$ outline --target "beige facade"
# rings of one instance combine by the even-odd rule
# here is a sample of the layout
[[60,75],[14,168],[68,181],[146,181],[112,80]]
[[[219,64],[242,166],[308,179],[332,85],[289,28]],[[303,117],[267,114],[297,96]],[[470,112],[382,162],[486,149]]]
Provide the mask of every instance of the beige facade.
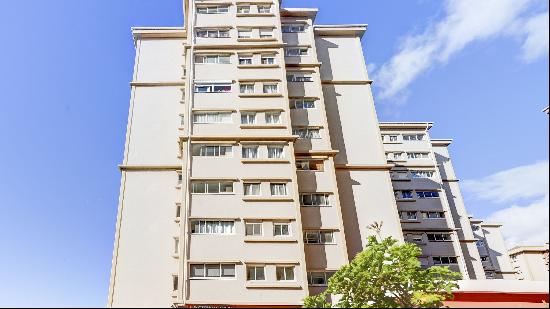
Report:
[[281,9],[279,0],[221,1],[196,1],[185,2],[186,26],[181,28],[133,28],[136,54],[124,158],[120,167],[122,175],[108,307],[152,307],[216,305],[265,305],[298,306],[307,295],[320,293],[325,287],[328,277],[362,250],[371,231],[367,227],[374,222],[383,222],[382,235],[419,244],[423,249],[422,263],[426,266],[445,265],[462,273],[465,279],[485,279],[485,274],[447,149],[450,141],[428,139],[429,123],[378,123],[361,44],[366,25],[314,26],[317,9]]
[[543,246],[519,246],[512,249],[508,252],[515,272],[518,280],[543,281],[549,281],[549,248],[548,243]]

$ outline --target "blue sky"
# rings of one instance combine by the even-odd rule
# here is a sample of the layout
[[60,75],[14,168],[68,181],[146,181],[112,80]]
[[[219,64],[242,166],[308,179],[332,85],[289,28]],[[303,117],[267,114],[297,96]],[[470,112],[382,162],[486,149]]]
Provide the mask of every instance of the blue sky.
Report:
[[[19,0],[1,3],[0,26],[4,31],[0,46],[0,88],[2,109],[0,113],[0,151],[2,183],[0,187],[0,279],[0,306],[102,306],[106,305],[120,176],[116,167],[122,159],[134,55],[130,26],[179,26],[183,24],[180,0],[130,1]],[[548,0],[487,1],[492,7],[475,9],[478,1],[466,2],[453,0],[381,1],[348,0],[343,1],[321,0],[285,0],[285,7],[319,7],[318,24],[369,23],[369,29],[363,41],[371,76],[375,81],[375,97],[380,121],[433,121],[432,138],[454,138],[452,149],[455,168],[465,187],[464,193],[468,209],[477,216],[504,221],[514,218],[522,218],[505,232],[510,243],[525,240],[522,235],[548,235],[548,116],[540,112],[549,102],[548,73]]]

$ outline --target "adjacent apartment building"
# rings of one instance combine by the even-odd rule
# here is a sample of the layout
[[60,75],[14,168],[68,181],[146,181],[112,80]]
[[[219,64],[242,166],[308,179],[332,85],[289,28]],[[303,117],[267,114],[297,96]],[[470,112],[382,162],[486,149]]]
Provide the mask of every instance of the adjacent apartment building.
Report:
[[512,262],[513,268],[517,275],[517,280],[547,281],[549,280],[549,246],[547,242],[544,246],[517,246],[508,251]]
[[321,292],[332,274],[364,248],[372,222],[383,222],[382,235],[417,243],[423,247],[422,265],[447,265],[463,274],[464,279],[486,279],[486,274],[447,150],[450,140],[430,140],[428,133],[431,123],[378,123],[361,43],[367,25],[314,25],[317,9],[283,9],[279,0],[192,0],[184,2],[186,26],[179,28],[133,28],[136,53],[124,157],[121,166],[121,186],[108,303],[109,307],[152,307],[221,305],[226,306],[298,306],[307,295]]

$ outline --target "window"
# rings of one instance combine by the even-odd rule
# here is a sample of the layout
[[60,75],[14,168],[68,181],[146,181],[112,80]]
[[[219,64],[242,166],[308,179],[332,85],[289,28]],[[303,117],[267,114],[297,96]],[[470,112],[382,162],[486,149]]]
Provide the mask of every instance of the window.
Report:
[[424,242],[422,234],[410,234],[408,235],[411,242],[418,243],[422,244]]
[[190,264],[190,277],[193,278],[235,278],[235,264]]
[[270,112],[265,114],[265,120],[266,124],[281,124],[281,112]]
[[199,64],[230,64],[230,56],[228,55],[196,55],[195,58],[195,62]]
[[272,65],[276,64],[275,57],[274,55],[262,55],[261,58],[261,64],[264,65]]
[[290,236],[290,232],[291,228],[290,227],[290,223],[274,223],[274,236]]
[[394,191],[395,197],[397,199],[413,199],[413,191],[409,190],[404,190],[402,191]]
[[287,24],[283,24],[282,27],[282,32],[285,33],[289,33],[304,32],[305,30],[305,25],[303,24],[293,24],[295,25]]
[[179,172],[177,173],[178,177],[178,181],[177,182],[178,184],[182,184],[183,178],[183,176],[181,172]]
[[311,82],[313,81],[313,77],[311,76],[298,75],[290,74],[292,75],[287,75],[287,81],[290,82]]
[[227,221],[205,220],[195,220],[191,222],[191,230],[192,234],[234,234],[235,230],[234,225],[234,221]]
[[240,93],[245,94],[250,94],[255,92],[255,89],[254,84],[240,84]]
[[237,9],[237,13],[240,14],[249,14],[250,12],[250,6],[238,6]]
[[260,28],[259,31],[260,38],[272,38],[274,37],[273,33],[273,29],[269,28]]
[[252,37],[252,30],[246,29],[239,29],[238,32],[238,38],[245,39],[247,39]]
[[409,179],[408,174],[407,172],[400,172],[394,171],[392,172],[391,173],[391,178],[394,180],[407,180]]
[[404,153],[402,152],[388,152],[386,155],[388,160],[404,160]]
[[413,221],[418,219],[416,211],[401,211],[400,214],[401,219],[404,220],[408,220]]
[[233,182],[223,181],[192,181],[192,193],[197,194],[222,194],[233,193]]
[[309,244],[333,244],[334,242],[334,238],[333,231],[305,231],[304,234],[304,243]]
[[432,256],[433,263],[436,265],[441,265],[458,264],[458,260],[457,257],[436,256],[435,256],[433,258]]
[[294,273],[294,266],[277,266],[276,269],[276,277],[277,281],[293,281],[295,280]]
[[319,139],[321,138],[320,133],[320,129],[318,128],[312,128],[307,127],[303,128],[293,128],[293,134],[299,136],[299,138],[304,139]]
[[482,256],[480,257],[482,262],[486,262],[490,261],[489,258],[489,256]]
[[175,237],[174,240],[174,254],[178,254],[179,252],[179,238]]
[[284,159],[284,147],[282,146],[269,146],[267,147],[268,153],[268,158],[271,159]]
[[428,241],[433,242],[438,242],[451,241],[451,235],[446,233],[428,233],[427,235]]
[[227,6],[209,6],[207,7],[197,7],[197,13],[200,14],[217,14],[228,13],[229,11],[229,7]]
[[411,173],[411,177],[414,178],[418,179],[427,178],[432,178],[434,175],[434,171],[428,171],[416,170],[412,170]]
[[296,162],[296,166],[297,170],[308,171],[323,171],[324,169],[324,160],[314,159],[312,160],[297,160]]
[[425,135],[423,134],[404,134],[403,136],[403,140],[408,141],[420,141],[424,140]]
[[258,5],[257,8],[258,9],[258,13],[262,14],[266,14],[271,13],[271,5]]
[[308,56],[308,48],[306,47],[293,47],[291,48],[285,48],[285,56],[292,57]]
[[438,198],[439,196],[439,192],[435,191],[417,191],[416,193],[418,198],[420,199],[429,198]]
[[228,113],[216,112],[201,112],[197,113],[193,113],[193,122],[196,124],[204,124],[225,123],[232,123],[232,118],[231,120],[232,113],[226,112]]
[[444,212],[430,211],[428,212],[422,212],[422,215],[424,219],[440,219],[445,218]]
[[253,60],[251,55],[239,55],[239,65],[252,65],[253,62],[251,61]]
[[262,222],[248,222],[246,223],[245,224],[245,236],[262,236]]
[[229,32],[229,30],[211,29],[199,29],[201,30],[197,30],[196,35],[197,37],[202,38],[228,38],[230,37]]
[[241,113],[241,124],[247,125],[251,125],[256,123],[256,113]]
[[258,157],[258,146],[243,146],[242,149],[242,158],[245,159],[257,159]]
[[408,160],[409,159],[428,159],[429,157],[429,153],[423,153],[416,152],[412,153],[407,153]]
[[287,194],[287,187],[286,183],[271,183],[270,186],[270,191],[272,196],[286,196]]
[[181,206],[182,205],[178,204],[176,206],[176,218],[180,218],[181,216]]
[[178,275],[173,275],[172,277],[172,281],[173,291],[177,291],[179,287],[179,280]]
[[293,100],[291,104],[291,108],[296,109],[314,109],[315,107],[315,101],[313,100],[305,99],[303,100]]
[[269,94],[278,93],[278,84],[263,84],[263,93]]
[[219,83],[221,84],[195,84],[194,91],[196,93],[227,93],[231,92],[232,87],[231,84],[223,84]]
[[308,284],[312,286],[326,286],[330,277],[336,273],[333,271],[326,271],[324,272],[308,272],[307,274],[308,280]]
[[389,135],[387,140],[390,142],[397,142],[398,140],[398,136],[396,135]]
[[260,196],[261,194],[261,187],[260,183],[245,183],[243,186],[244,197],[245,196]]
[[250,281],[261,281],[265,280],[265,267],[263,266],[247,266],[247,280]]
[[192,152],[193,156],[214,157],[228,157],[232,156],[232,146],[214,145],[193,145],[193,150]]
[[301,206],[312,207],[317,206],[331,206],[330,203],[330,196],[329,194],[319,193],[313,193],[311,194],[300,194],[300,200]]

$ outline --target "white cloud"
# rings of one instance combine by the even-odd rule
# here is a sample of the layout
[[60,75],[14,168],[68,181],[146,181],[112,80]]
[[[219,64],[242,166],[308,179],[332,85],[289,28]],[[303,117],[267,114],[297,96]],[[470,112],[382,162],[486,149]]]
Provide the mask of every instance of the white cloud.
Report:
[[498,202],[511,202],[526,198],[539,198],[548,194],[549,178],[549,161],[544,161],[530,165],[522,166],[499,172],[479,180],[466,180],[463,184],[463,188],[473,194],[476,198],[486,200],[492,200]]
[[487,221],[503,223],[502,231],[509,248],[518,245],[540,245],[548,241],[549,221],[549,161],[545,161],[518,167],[496,173],[478,180],[465,180],[462,188],[478,200],[493,201],[501,204],[510,202],[512,205],[498,210],[488,216]]
[[539,14],[527,20],[524,25],[523,29],[527,36],[523,45],[522,46],[522,58],[527,62],[531,62],[549,53],[549,38],[550,34],[549,19],[549,11]]
[[[381,87],[380,97],[383,99],[393,97],[401,92],[420,74],[437,64],[444,64],[455,54],[465,48],[468,44],[502,35],[516,35],[521,34],[527,37],[523,48],[525,60],[532,60],[544,54],[544,44],[539,41],[546,39],[546,48],[548,44],[548,38],[543,38],[544,31],[538,28],[544,24],[544,16],[537,18],[532,18],[525,21],[521,16],[529,7],[534,0],[447,0],[445,8],[446,15],[441,21],[429,26],[423,33],[416,35],[411,35],[402,40],[398,53],[392,57],[389,61],[381,66],[376,75],[377,84]],[[512,30],[515,26],[524,29],[520,31]],[[548,28],[548,19],[546,19],[546,28]]]
[[514,206],[497,211],[488,217],[486,221],[493,222],[503,223],[502,233],[509,248],[519,245],[541,245],[548,241],[549,221],[549,197],[547,194],[542,200],[538,200],[526,206]]

